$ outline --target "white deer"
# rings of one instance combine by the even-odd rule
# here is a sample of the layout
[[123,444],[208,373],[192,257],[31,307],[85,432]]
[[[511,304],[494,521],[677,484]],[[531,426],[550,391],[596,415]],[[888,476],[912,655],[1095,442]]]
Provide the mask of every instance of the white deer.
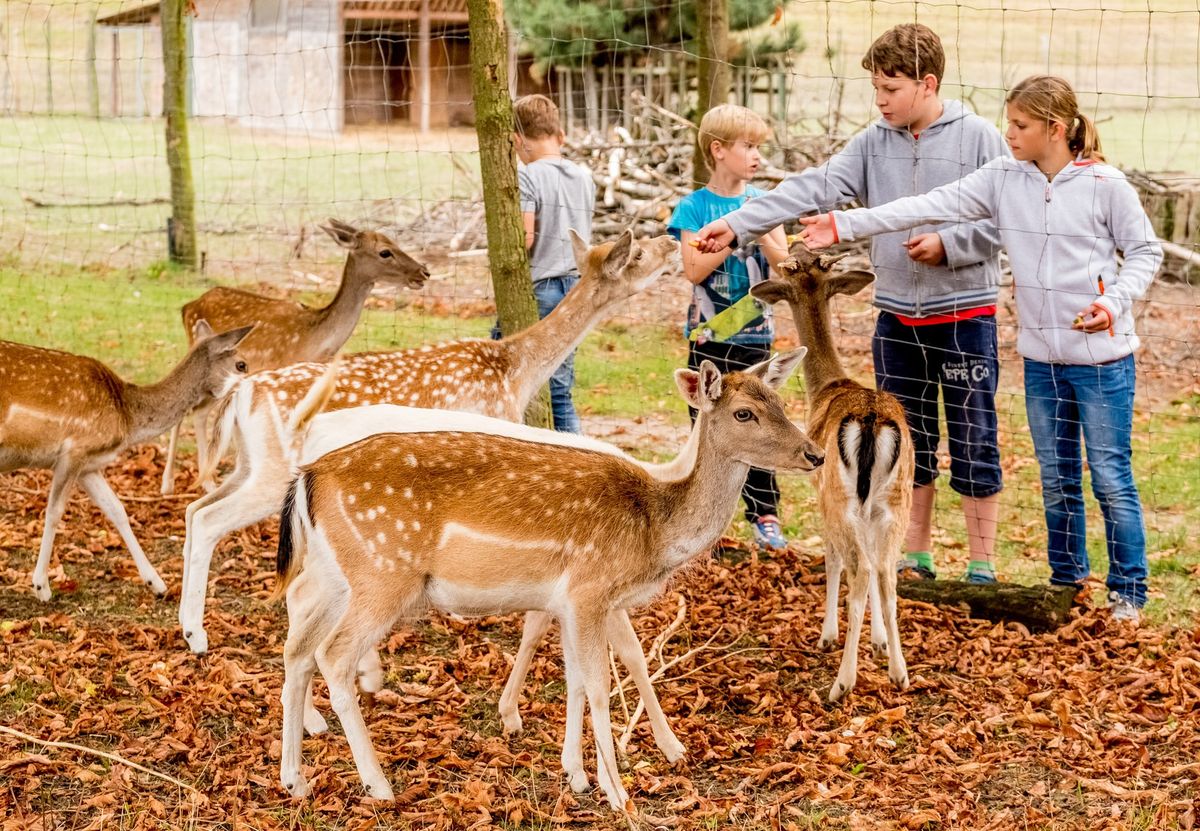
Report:
[[[573,234],[582,279],[552,313],[523,331],[498,341],[473,338],[400,351],[349,355],[340,361],[338,387],[328,403],[330,410],[386,403],[441,409],[469,411],[520,422],[528,403],[591,328],[621,302],[649,286],[677,262],[678,245],[669,235],[636,242],[628,231],[616,241],[590,247]],[[209,567],[215,545],[225,534],[266,518],[278,510],[289,475],[287,450],[295,443],[285,420],[326,368],[323,364],[307,363],[256,374],[239,385],[218,416],[214,444],[220,449],[235,437],[239,450],[235,469],[217,490],[188,505],[180,621],[188,646],[196,653],[205,652],[209,643],[202,623]],[[210,464],[222,454],[219,449],[209,454]]]
[[135,538],[123,506],[101,472],[127,448],[159,435],[176,423],[201,400],[224,395],[246,372],[246,364],[234,350],[252,329],[245,327],[213,336],[206,323],[200,328],[202,338],[160,383],[142,386],[126,382],[96,359],[0,340],[0,473],[22,468],[52,469],[53,473],[39,553],[32,580],[36,597],[45,602],[52,596],[48,571],[55,533],[73,488],[77,482],[117,529],[135,561],[140,578],[159,596],[167,589]]
[[847,637],[837,678],[828,695],[831,702],[841,699],[856,684],[858,647],[866,603],[871,602],[871,640],[877,657],[887,654],[889,678],[902,690],[910,684],[897,626],[896,568],[909,519],[915,455],[903,407],[892,394],[864,387],[845,374],[830,329],[829,299],[838,294],[855,294],[874,280],[874,275],[864,271],[830,272],[840,256],[817,255],[798,242],[778,268],[781,278],[758,284],[750,290],[755,297],[767,303],[786,301],[790,305],[801,343],[809,349],[803,368],[809,404],[807,428],[814,440],[824,448],[828,462],[815,477],[826,540],[827,593],[821,647],[830,650],[838,640],[838,595],[843,567],[849,574]]
[[[606,453],[477,434],[452,433],[380,434],[333,452],[304,468],[285,498],[277,565],[281,590],[286,589],[290,624],[284,656],[282,783],[294,797],[307,793],[300,755],[306,694],[315,668],[321,668],[368,794],[389,799],[393,793],[376,757],[357,703],[354,684],[358,663],[399,618],[416,616],[430,607],[457,614],[506,613],[535,609],[553,614],[562,624],[569,695],[586,694],[597,750],[598,781],[611,806],[624,809],[628,800],[617,769],[611,731],[606,647],[610,612],[646,603],[675,571],[710,548],[726,525],[749,468],[810,471],[823,462],[822,451],[788,420],[776,391],[804,353],[800,350],[758,366],[755,372],[723,375],[708,361],[697,371],[677,370],[691,404],[702,412],[693,471],[679,480],[662,482],[625,460]],[[305,568],[297,575],[301,551]]]
[[[270,298],[236,288],[216,287],[181,307],[183,323],[190,345],[197,339],[196,327],[202,320],[215,330],[224,331],[253,323],[256,327],[239,349],[251,373],[307,361],[331,361],[352,334],[370,292],[377,283],[397,285],[418,290],[430,275],[426,267],[405,254],[386,234],[357,228],[332,218],[322,227],[347,253],[341,280],[334,298],[323,308],[311,308],[291,300]],[[207,421],[215,402],[207,400],[200,402],[194,413],[198,464],[201,470],[207,470]],[[171,494],[174,486],[174,462],[179,429],[178,424],[171,430],[162,483],[162,494]]]

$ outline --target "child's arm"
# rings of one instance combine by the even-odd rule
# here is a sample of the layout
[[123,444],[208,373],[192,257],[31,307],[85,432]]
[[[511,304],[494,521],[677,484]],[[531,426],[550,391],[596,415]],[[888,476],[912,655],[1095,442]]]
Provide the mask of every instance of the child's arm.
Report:
[[536,222],[536,214],[532,211],[524,211],[522,214],[525,236],[525,246],[528,251],[532,249],[534,243]]
[[[944,252],[942,263],[951,268],[957,268],[983,262],[995,256],[1002,247],[999,230],[991,220],[982,220],[970,223],[960,223],[941,228],[936,232]],[[998,131],[992,125],[988,124],[979,129],[977,134],[979,139],[973,161],[979,169],[995,158],[1009,155],[1006,143]]]
[[704,282],[725,260],[731,254],[728,250],[723,248],[714,253],[703,253],[691,244],[696,236],[696,232],[689,230],[680,230],[680,237],[682,268],[685,276],[692,284],[697,285]]
[[1126,180],[1112,181],[1109,193],[1108,226],[1118,249],[1124,252],[1124,261],[1112,285],[1105,285],[1103,293],[1096,296],[1092,305],[1102,307],[1110,316],[1109,325],[1122,315],[1131,311],[1133,303],[1142,297],[1163,261],[1163,252],[1155,233],[1134,189]]
[[748,201],[740,208],[700,229],[697,237],[701,252],[722,250],[728,247],[748,244],[788,220],[817,211],[828,211],[859,198],[865,189],[865,133],[859,133],[846,148],[822,165],[788,177],[768,193]]
[[806,226],[801,239],[811,248],[823,248],[840,241],[851,241],[889,231],[905,230],[927,223],[984,219],[992,217],[996,200],[993,187],[1003,174],[997,166],[990,164],[961,179],[919,196],[905,197],[875,208],[833,212],[799,220]]

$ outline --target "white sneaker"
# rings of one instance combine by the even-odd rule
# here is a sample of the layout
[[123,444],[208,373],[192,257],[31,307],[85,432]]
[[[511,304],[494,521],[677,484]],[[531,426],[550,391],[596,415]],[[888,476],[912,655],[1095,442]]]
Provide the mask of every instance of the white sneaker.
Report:
[[1112,620],[1122,622],[1128,621],[1137,625],[1140,621],[1140,609],[1130,600],[1114,591],[1108,594],[1108,607],[1111,611]]

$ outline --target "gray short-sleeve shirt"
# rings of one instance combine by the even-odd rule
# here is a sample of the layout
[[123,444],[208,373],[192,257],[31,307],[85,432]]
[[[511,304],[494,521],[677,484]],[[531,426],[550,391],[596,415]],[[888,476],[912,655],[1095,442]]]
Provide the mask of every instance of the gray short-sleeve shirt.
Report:
[[568,229],[574,228],[584,240],[590,242],[592,218],[595,200],[595,185],[588,171],[576,163],[560,158],[544,158],[519,168],[518,176],[521,211],[535,213],[534,243],[530,251],[531,276],[533,281],[578,273]]

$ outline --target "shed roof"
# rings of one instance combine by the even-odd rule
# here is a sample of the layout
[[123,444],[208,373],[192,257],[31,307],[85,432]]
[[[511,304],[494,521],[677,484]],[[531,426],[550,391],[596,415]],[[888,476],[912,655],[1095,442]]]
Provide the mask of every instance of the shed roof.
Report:
[[128,9],[97,19],[97,24],[105,26],[128,26],[145,25],[156,22],[159,18],[160,2],[153,2]]

